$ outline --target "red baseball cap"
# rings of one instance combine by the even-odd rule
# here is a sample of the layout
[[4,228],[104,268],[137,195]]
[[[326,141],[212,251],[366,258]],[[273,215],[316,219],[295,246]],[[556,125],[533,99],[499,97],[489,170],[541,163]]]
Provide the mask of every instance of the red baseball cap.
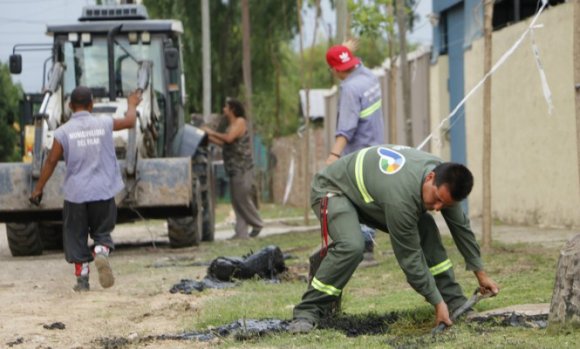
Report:
[[336,45],[329,48],[326,54],[326,59],[329,66],[334,69],[338,71],[345,71],[351,69],[361,62],[357,57],[353,56],[352,52],[345,46],[341,45]]

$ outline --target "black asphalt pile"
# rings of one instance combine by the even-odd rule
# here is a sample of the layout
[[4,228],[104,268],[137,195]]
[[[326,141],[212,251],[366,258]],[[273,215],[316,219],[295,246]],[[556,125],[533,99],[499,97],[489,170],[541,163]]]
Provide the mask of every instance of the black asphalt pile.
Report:
[[388,330],[390,325],[396,322],[400,317],[398,313],[394,312],[383,314],[376,314],[372,313],[368,314],[346,315],[340,315],[322,320],[319,326],[322,329],[334,329],[343,332],[348,337],[355,337],[363,335],[378,335],[386,333]]
[[202,291],[207,288],[219,288],[217,289],[229,288],[238,285],[234,282],[238,280],[251,279],[257,277],[275,282],[279,282],[279,275],[287,271],[285,263],[285,257],[279,247],[270,245],[255,253],[251,252],[247,255],[242,257],[218,257],[212,261],[209,265],[206,277],[202,281],[197,281],[189,279],[183,279],[178,283],[172,286],[170,290],[171,293],[181,293],[190,294],[194,291]]
[[288,330],[289,322],[285,320],[273,319],[264,319],[260,320],[246,319],[240,319],[227,325],[212,329],[211,332],[220,337],[224,337],[231,336],[237,340],[247,340],[262,337],[269,334],[283,332]]
[[174,293],[191,294],[195,291],[200,292],[207,288],[221,289],[230,288],[236,286],[237,284],[233,282],[225,282],[217,280],[211,278],[206,276],[203,280],[199,281],[188,279],[183,279],[178,283],[172,286],[169,293]]
[[50,330],[58,329],[60,330],[64,330],[66,327],[64,323],[60,322],[55,322],[51,324],[45,324],[44,323],[43,328]]
[[24,342],[24,338],[23,337],[19,337],[15,340],[10,342],[8,342],[5,344],[9,347],[12,347],[23,343]]
[[[231,337],[240,341],[258,339],[269,335],[288,331],[289,321],[277,319],[263,319],[259,320],[249,319],[239,319],[229,324],[203,331],[194,331],[177,334],[170,334],[154,335],[138,338],[129,339],[121,337],[99,338],[96,342],[102,349],[120,349],[134,346],[138,344],[146,344],[155,342],[172,340],[177,341],[209,342],[222,338]],[[387,333],[390,326],[401,318],[401,314],[396,312],[381,314],[374,314],[340,315],[322,320],[319,326],[320,329],[334,329],[342,332],[348,337],[354,337],[364,335],[382,335]],[[454,338],[453,331],[446,330],[439,336],[426,335],[393,337],[385,341],[385,345],[400,349],[417,349],[430,347],[436,344],[443,345]],[[533,321],[537,323],[544,320],[537,320],[538,316],[529,316],[526,320],[524,315],[516,315],[507,320],[500,325],[531,327],[523,324]],[[14,345],[22,343],[22,338],[19,342],[7,343]]]
[[242,341],[259,338],[270,334],[283,332],[288,330],[289,322],[285,320],[273,319],[264,319],[260,320],[246,319],[239,319],[229,324],[204,331],[198,332],[187,332],[180,334],[166,334],[133,339],[131,340],[121,337],[101,338],[96,341],[97,345],[104,349],[120,349],[138,344],[144,344],[153,342],[173,340],[176,341],[185,341],[208,342],[221,338],[228,337],[232,337],[237,340]]
[[482,323],[499,324],[500,326],[545,329],[548,325],[548,314],[527,315],[514,312],[510,312],[512,313],[481,316],[474,315],[476,316],[471,317],[469,321],[473,322]]
[[[103,349],[118,349],[138,343],[143,344],[155,342],[172,340],[179,341],[209,342],[221,338],[231,337],[236,340],[243,341],[261,338],[269,335],[288,331],[289,321],[277,319],[240,319],[231,323],[204,331],[198,331],[186,332],[179,334],[166,334],[137,338],[130,340],[122,337],[100,338],[97,342]],[[394,323],[399,317],[399,313],[394,313],[381,314],[343,315],[322,321],[319,327],[325,329],[334,329],[342,331],[348,336],[353,337],[363,335],[378,335],[386,333],[390,324]]]

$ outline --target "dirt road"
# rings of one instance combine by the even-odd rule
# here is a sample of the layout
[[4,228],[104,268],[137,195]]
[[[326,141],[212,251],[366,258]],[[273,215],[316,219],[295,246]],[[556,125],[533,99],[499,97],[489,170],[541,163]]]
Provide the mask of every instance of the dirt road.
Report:
[[[73,267],[65,262],[61,252],[49,253],[36,257],[14,258],[10,256],[5,235],[5,228],[2,223],[0,230],[0,332],[0,348],[103,348],[100,337],[112,338],[116,336],[124,338],[163,334],[176,334],[192,327],[201,297],[168,293],[170,287],[184,277],[191,278],[204,277],[206,267],[180,267],[150,268],[153,263],[174,258],[194,258],[196,248],[173,250],[158,243],[166,240],[163,225],[149,227],[158,246],[154,249],[150,243],[146,247],[119,248],[111,259],[112,265],[117,277],[116,284],[111,289],[102,289],[98,283],[97,273],[91,264],[91,292],[80,294],[73,292],[72,287],[75,281]],[[151,240],[151,233],[142,225],[119,226],[114,235],[117,242]],[[182,348],[191,347],[191,342],[165,341],[158,343],[151,343],[152,347]],[[58,321],[65,325],[64,329],[45,329],[43,325],[50,325]],[[203,347],[211,344],[199,344]]]

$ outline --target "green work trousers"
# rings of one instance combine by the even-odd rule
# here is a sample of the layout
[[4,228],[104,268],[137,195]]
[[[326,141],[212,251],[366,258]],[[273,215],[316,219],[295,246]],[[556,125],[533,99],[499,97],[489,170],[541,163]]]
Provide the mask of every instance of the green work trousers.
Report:
[[[294,318],[303,318],[317,324],[324,317],[330,314],[333,306],[359,264],[362,260],[365,244],[364,238],[361,233],[358,215],[355,208],[348,198],[341,196],[335,196],[328,199],[328,210],[327,217],[329,234],[333,241],[329,248],[328,252],[303,296],[301,303],[294,307]],[[427,213],[422,215],[418,223],[421,240],[421,245],[429,268],[439,265],[449,259],[442,244],[439,232],[433,217]],[[450,266],[447,270],[439,271],[434,277],[438,288],[449,308],[450,313],[464,303],[466,299],[459,284],[455,280],[453,270]],[[319,202],[313,206],[315,213],[319,216]]]

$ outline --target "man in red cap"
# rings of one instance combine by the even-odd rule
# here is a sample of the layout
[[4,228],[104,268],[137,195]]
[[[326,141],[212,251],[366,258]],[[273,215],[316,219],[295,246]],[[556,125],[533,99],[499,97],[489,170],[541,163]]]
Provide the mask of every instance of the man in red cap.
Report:
[[[326,161],[327,166],[343,156],[370,146],[384,144],[384,130],[380,81],[369,69],[365,67],[359,59],[352,54],[350,47],[355,48],[357,42],[349,40],[342,45],[336,45],[329,48],[326,54],[326,59],[331,71],[340,80],[337,123],[334,144]],[[374,261],[373,255],[375,231],[365,225],[361,225],[361,230],[365,240],[365,249],[364,260],[368,262]]]

